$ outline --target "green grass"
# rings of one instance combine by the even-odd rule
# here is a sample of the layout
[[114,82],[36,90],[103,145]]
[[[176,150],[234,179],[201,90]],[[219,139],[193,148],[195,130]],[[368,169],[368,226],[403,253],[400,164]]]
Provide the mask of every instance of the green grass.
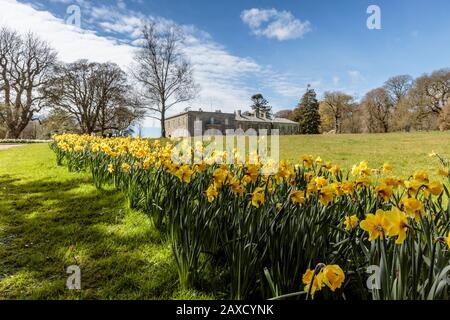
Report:
[[340,165],[344,169],[350,169],[352,165],[366,159],[372,168],[380,167],[385,162],[389,162],[394,168],[393,173],[407,177],[416,170],[421,169],[435,173],[439,165],[436,159],[432,159],[427,155],[434,151],[450,159],[450,132],[426,132],[421,133],[399,133],[381,134],[341,135],[299,136],[280,136],[280,158],[298,161],[300,155],[308,155],[321,156],[323,160],[332,161]]
[[[118,192],[111,190],[96,190],[88,174],[68,172],[67,168],[55,166],[55,158],[48,145],[31,145],[0,151],[0,299],[203,299],[214,298],[214,294],[197,291],[182,292],[178,289],[177,272],[170,246],[155,229],[145,214],[127,209],[124,197]],[[372,167],[380,166],[386,161],[394,165],[394,173],[407,175],[418,169],[425,169],[434,172],[438,166],[437,161],[429,158],[428,154],[433,150],[450,158],[450,133],[433,133],[321,136],[281,136],[281,158],[293,160],[304,154],[312,154],[337,163],[346,168],[359,161],[367,160]],[[65,284],[67,277],[66,268],[71,265],[80,265],[82,291],[67,291]]]
[[[124,196],[112,190],[97,191],[94,187],[88,174],[69,173],[65,167],[56,167],[54,156],[47,145],[29,145],[0,152],[0,299],[200,299],[213,297],[196,291],[182,292],[178,289],[176,266],[169,243],[163,241],[146,215],[126,209]],[[72,291],[65,288],[67,278],[66,267],[77,264],[81,269],[81,291]]]

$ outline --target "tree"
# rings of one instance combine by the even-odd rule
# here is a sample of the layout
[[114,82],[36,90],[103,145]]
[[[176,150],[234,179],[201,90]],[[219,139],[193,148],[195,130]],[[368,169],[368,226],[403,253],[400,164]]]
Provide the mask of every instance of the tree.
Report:
[[274,116],[278,118],[283,118],[291,120],[293,119],[293,110],[279,110]]
[[142,33],[143,37],[143,45],[138,49],[134,58],[134,66],[132,72],[134,78],[143,88],[142,96],[148,103],[147,109],[150,113],[149,116],[160,121],[161,125],[161,136],[166,137],[165,121],[166,117],[166,112],[175,105],[184,102],[191,100],[196,96],[198,87],[195,84],[193,77],[193,71],[191,65],[186,59],[180,47],[183,40],[183,35],[181,31],[173,26],[160,31],[154,23],[149,23],[144,26]]
[[320,134],[320,124],[319,103],[318,103],[315,91],[308,86],[307,90],[298,106],[294,111],[294,121],[298,121],[300,126],[300,134]]
[[442,131],[450,130],[450,99],[449,101],[442,109],[442,111],[439,118],[439,129]]
[[394,106],[388,92],[385,88],[377,88],[367,93],[363,99],[362,104],[366,114],[366,121],[369,132],[389,132],[393,108]]
[[96,133],[105,134],[107,130],[120,131],[127,129],[133,122],[141,117],[140,108],[132,94],[132,90],[130,86],[127,82],[126,74],[114,63],[96,63],[85,60],[80,60],[73,63],[61,64],[57,69],[56,75],[51,84],[51,94],[52,102],[56,108],[72,116],[76,121],[82,133],[87,134]]
[[263,97],[263,95],[258,93],[252,96],[251,99],[253,103],[251,106],[251,109],[256,112],[255,113],[257,116],[262,115],[264,115],[271,119],[272,115],[272,108],[269,104],[267,100]]
[[0,98],[3,102],[0,106],[0,118],[6,128],[6,138],[19,138],[22,132],[37,113],[46,105],[48,94],[47,86],[51,78],[57,55],[55,51],[50,47],[48,43],[31,33],[25,35],[21,35],[5,27],[0,29]]
[[442,69],[433,72],[429,75],[426,74],[418,78],[415,83],[413,90],[413,94],[417,96],[419,105],[424,107],[426,111],[439,115],[445,105],[450,98],[450,69]]
[[406,98],[414,83],[414,79],[409,75],[400,75],[392,77],[385,82],[384,87],[391,99],[394,105],[397,106],[402,100]]
[[329,112],[333,120],[335,133],[342,133],[342,120],[351,109],[353,104],[353,97],[349,95],[342,92],[325,92],[323,101],[322,102],[324,106]]
[[58,109],[52,109],[45,118],[43,118],[41,122],[43,128],[44,134],[46,138],[50,138],[54,134],[61,134],[70,132],[73,133],[79,133],[79,127],[77,123],[73,117],[68,113],[62,110]]

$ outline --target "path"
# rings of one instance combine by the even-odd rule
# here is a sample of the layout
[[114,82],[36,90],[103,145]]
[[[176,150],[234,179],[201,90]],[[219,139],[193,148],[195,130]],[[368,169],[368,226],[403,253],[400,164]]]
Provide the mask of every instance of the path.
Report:
[[1,150],[5,150],[15,147],[19,147],[24,145],[15,145],[9,144],[1,145],[0,143],[0,152]]

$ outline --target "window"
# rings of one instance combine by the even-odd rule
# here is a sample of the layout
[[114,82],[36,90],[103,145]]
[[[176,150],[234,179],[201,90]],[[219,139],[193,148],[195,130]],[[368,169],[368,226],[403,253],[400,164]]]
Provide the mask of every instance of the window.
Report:
[[211,117],[210,120],[210,124],[215,124],[215,121],[214,117]]
[[227,125],[228,127],[229,123],[229,119],[227,118],[225,118],[225,125]]

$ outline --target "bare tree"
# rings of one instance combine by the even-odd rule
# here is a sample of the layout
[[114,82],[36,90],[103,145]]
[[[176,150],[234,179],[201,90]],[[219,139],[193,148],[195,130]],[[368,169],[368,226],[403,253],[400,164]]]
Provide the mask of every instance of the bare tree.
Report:
[[162,31],[158,29],[155,23],[151,22],[146,24],[143,28],[142,34],[143,38],[143,44],[137,51],[134,60],[135,61],[132,72],[134,78],[143,88],[143,96],[148,103],[147,109],[150,113],[149,116],[160,121],[161,125],[161,136],[165,138],[166,134],[165,124],[166,113],[170,108],[177,104],[191,100],[196,96],[198,88],[195,84],[193,77],[193,71],[191,65],[186,59],[180,47],[183,40],[183,35],[181,31],[175,27],[166,28]]
[[443,69],[432,72],[430,75],[424,75],[418,78],[413,89],[413,93],[418,101],[419,105],[425,107],[427,111],[439,115],[449,99],[450,99],[450,69]]
[[0,106],[0,120],[6,124],[6,138],[19,138],[21,134],[36,113],[42,110],[45,105],[48,93],[46,88],[51,78],[54,65],[56,61],[56,52],[50,47],[48,43],[42,40],[32,33],[21,35],[5,27],[0,29],[0,96],[3,102]]
[[391,119],[394,105],[390,98],[389,94],[386,89],[382,88],[377,88],[367,93],[364,98],[362,102],[362,107],[364,108],[366,115],[366,120],[368,128],[370,132],[389,132]]
[[324,97],[322,103],[332,116],[334,125],[334,129],[336,133],[342,133],[342,121],[351,110],[354,103],[354,98],[350,95],[346,94],[342,92],[325,92]]
[[392,77],[385,82],[384,87],[390,96],[395,106],[397,106],[408,94],[412,87],[414,83],[414,79],[409,75],[400,75]]
[[[50,95],[55,108],[63,111],[72,116],[78,124],[82,133],[90,134],[97,132],[103,134],[108,130],[122,131],[129,127],[132,123],[142,115],[139,111],[139,106],[133,96],[131,96],[132,89],[127,82],[126,74],[116,64],[110,63],[95,63],[84,60],[80,60],[73,63],[65,64],[61,64],[57,69],[56,76],[52,82]],[[126,119],[117,119],[122,116]]]

